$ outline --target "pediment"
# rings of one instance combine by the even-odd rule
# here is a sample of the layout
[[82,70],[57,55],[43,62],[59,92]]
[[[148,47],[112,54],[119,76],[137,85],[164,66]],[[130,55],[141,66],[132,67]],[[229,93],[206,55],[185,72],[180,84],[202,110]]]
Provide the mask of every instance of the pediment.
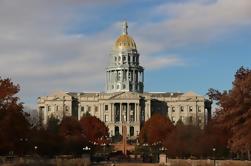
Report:
[[190,96],[188,97],[195,96],[200,96],[200,95],[192,91],[190,91],[185,93],[181,96]]
[[55,97],[54,100],[59,101],[63,100],[62,99],[58,97]]
[[120,92],[122,93],[117,93],[113,95],[110,99],[124,99],[122,100],[131,99],[140,99],[140,95],[138,93],[130,92]]
[[54,92],[49,96],[54,96],[56,100],[56,98],[58,98],[66,96],[71,96],[66,93],[67,92],[61,91],[56,91]]

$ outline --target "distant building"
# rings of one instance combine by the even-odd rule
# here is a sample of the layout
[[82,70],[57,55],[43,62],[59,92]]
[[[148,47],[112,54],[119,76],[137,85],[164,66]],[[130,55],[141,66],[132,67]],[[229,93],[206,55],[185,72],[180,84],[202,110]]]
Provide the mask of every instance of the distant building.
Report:
[[127,30],[127,22],[124,22],[122,34],[117,39],[110,55],[110,63],[106,70],[106,92],[94,93],[86,93],[82,92],[76,93],[59,92],[48,96],[39,97],[37,101],[39,114],[44,124],[46,125],[49,117],[53,116],[61,120],[65,116],[74,116],[79,119],[87,112],[97,117],[106,123],[109,129],[110,136],[118,135],[122,133],[122,120],[126,124],[127,128],[128,137],[132,139],[136,138],[139,133],[141,128],[145,121],[149,119],[154,113],[158,112],[169,117],[172,122],[175,123],[180,120],[185,124],[190,124],[197,125],[203,128],[207,122],[207,120],[211,118],[211,102],[204,97],[193,92],[181,93],[158,93],[144,92],[144,69],[139,62],[139,54],[137,50],[136,44],[132,37],[129,36]]

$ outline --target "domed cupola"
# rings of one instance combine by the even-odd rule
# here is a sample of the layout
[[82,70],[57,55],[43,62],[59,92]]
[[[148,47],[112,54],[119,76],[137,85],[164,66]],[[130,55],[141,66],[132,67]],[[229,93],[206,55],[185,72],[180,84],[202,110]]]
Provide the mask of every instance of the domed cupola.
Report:
[[144,69],[139,64],[139,54],[137,50],[136,44],[132,37],[131,38],[128,34],[128,26],[126,20],[122,25],[122,34],[118,37],[110,54],[110,63],[107,68],[106,73],[106,88],[107,92],[117,92],[126,91],[139,92],[143,92],[144,83]]
[[115,43],[115,49],[137,49],[136,46],[136,44],[132,37],[131,38],[128,34],[127,28],[128,28],[127,22],[124,22],[123,24],[123,28],[122,35],[118,37],[118,38]]

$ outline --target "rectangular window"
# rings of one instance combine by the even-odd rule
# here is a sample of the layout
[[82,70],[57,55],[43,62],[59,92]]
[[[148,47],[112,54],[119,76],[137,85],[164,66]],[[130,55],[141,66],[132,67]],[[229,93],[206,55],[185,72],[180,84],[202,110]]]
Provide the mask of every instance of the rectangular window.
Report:
[[98,112],[98,108],[99,107],[95,106],[95,112]]
[[131,110],[130,113],[130,122],[131,122],[135,121],[134,116],[135,118],[134,110]]
[[108,108],[108,105],[105,105],[105,109],[107,112]]
[[84,112],[84,106],[82,106],[81,109],[82,112]]

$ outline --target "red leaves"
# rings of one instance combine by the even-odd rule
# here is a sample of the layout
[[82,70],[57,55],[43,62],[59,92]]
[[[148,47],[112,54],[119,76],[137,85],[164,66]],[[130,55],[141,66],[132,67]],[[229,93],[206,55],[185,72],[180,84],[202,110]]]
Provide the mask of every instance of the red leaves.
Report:
[[81,136],[82,132],[82,129],[79,122],[76,118],[72,117],[64,117],[61,123],[60,128],[59,134],[63,137],[68,138],[66,137],[77,136]]
[[18,99],[19,98],[13,95],[16,95],[19,91],[19,85],[14,85],[13,82],[12,83],[10,79],[1,79],[0,77],[0,110],[4,109],[8,109],[10,107],[14,105],[18,105],[17,103]]
[[108,137],[109,136],[108,129],[105,124],[104,122],[103,122],[99,119],[93,116],[83,116],[80,121],[80,124],[83,130],[83,133],[91,142],[95,142],[99,144],[106,143],[106,137]]
[[18,103],[19,98],[15,96],[19,91],[19,86],[13,84],[10,79],[1,79],[0,77],[0,134],[1,132],[0,141],[0,153],[5,153],[7,152],[16,150],[16,148],[20,143],[20,138],[28,138],[29,136],[29,131],[30,125],[27,119],[27,114],[25,114],[22,110],[23,108],[22,103]]
[[140,142],[143,143],[154,144],[152,143],[162,142],[170,133],[174,127],[170,120],[166,117],[162,115],[158,114],[154,114],[148,121],[146,121],[143,127],[140,132],[139,137]]
[[216,115],[216,120],[221,123],[225,127],[230,130],[232,134],[229,140],[229,145],[232,151],[239,152],[248,151],[246,150],[251,150],[251,132],[249,132],[251,125],[251,70],[242,67],[235,73],[235,79],[233,82],[233,87],[229,92],[221,94],[220,97],[217,92],[212,95],[216,100],[221,108]]

